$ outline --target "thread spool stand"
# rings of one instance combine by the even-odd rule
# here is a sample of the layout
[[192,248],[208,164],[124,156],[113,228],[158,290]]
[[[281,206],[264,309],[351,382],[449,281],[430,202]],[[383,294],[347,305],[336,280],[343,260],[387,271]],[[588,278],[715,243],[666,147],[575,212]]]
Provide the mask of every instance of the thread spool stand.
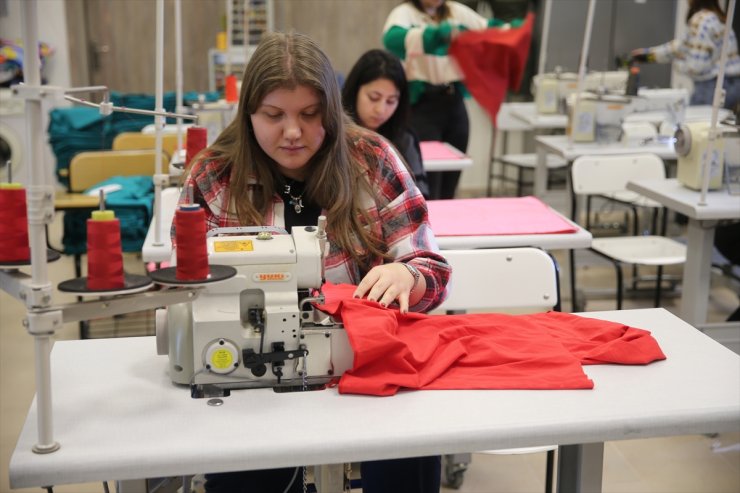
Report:
[[124,271],[124,282],[123,287],[111,289],[89,289],[87,285],[87,277],[82,277],[68,280],[61,282],[58,286],[59,291],[75,294],[79,296],[113,296],[118,295],[131,294],[145,291],[151,288],[153,284],[151,279],[147,276],[125,273]]
[[[31,265],[31,260],[27,224],[27,205],[26,190],[21,183],[13,182],[11,161],[7,160],[6,165],[8,178],[7,182],[0,183],[0,232],[4,241],[0,241],[3,249],[24,250],[28,252],[28,256],[23,255],[23,258],[12,257],[8,258],[4,254],[0,261],[0,269],[9,270],[19,267]],[[60,252],[47,248],[47,262],[58,261],[61,257]],[[19,228],[22,238],[13,237],[13,228]],[[16,240],[22,243],[17,245]],[[7,254],[7,250],[2,253]],[[5,230],[6,226],[9,230]]]
[[[151,279],[144,275],[130,274],[123,271],[112,272],[107,270],[110,263],[122,265],[120,235],[120,226],[112,210],[104,210],[105,200],[104,193],[101,189],[100,200],[100,210],[92,212],[92,217],[88,221],[88,276],[76,278],[61,282],[58,286],[58,291],[76,294],[80,296],[110,296],[135,293],[148,290],[152,285]],[[105,227],[101,235],[109,235],[108,239],[96,237],[91,233],[92,227]],[[95,278],[95,283],[89,282]]]
[[212,283],[228,279],[236,275],[236,270],[233,266],[209,264],[207,253],[205,216],[201,207],[193,202],[191,197],[190,203],[179,206],[174,219],[178,247],[176,251],[178,265],[155,270],[148,273],[149,277],[157,284],[174,287],[183,286],[193,287]]
[[[10,270],[25,266],[30,266],[31,262],[30,257],[29,259],[14,261],[0,261],[0,270]],[[47,249],[47,262],[55,262],[61,258],[61,254],[56,251],[51,249]]]
[[149,272],[149,276],[154,283],[164,286],[173,287],[178,287],[182,286],[195,287],[220,281],[226,280],[235,276],[237,271],[234,267],[225,265],[216,265],[210,264],[208,276],[202,279],[184,280],[178,279],[176,273],[177,268],[176,266],[159,269]]

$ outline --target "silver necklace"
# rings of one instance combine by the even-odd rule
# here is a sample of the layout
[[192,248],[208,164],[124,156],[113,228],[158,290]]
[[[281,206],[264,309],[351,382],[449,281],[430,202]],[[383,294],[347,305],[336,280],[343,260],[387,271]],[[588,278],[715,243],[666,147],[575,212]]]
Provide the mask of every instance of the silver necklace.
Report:
[[290,199],[288,203],[293,206],[296,213],[299,214],[301,213],[304,206],[302,202],[303,191],[299,195],[295,196],[291,194],[291,188],[293,183],[290,184],[285,184],[284,192]]

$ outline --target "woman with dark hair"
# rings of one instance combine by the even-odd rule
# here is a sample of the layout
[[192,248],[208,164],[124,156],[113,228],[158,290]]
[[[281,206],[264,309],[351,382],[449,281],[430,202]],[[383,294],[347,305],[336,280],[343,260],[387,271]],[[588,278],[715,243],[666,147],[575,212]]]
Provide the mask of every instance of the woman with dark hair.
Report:
[[[357,284],[354,297],[371,299],[389,308],[394,303],[401,312],[425,312],[438,306],[444,299],[451,269],[439,252],[429,224],[426,202],[394,148],[385,139],[351,122],[342,109],[341,96],[335,73],[326,55],[308,36],[275,32],[264,35],[244,71],[237,117],[218,137],[214,143],[192,159],[179,202],[191,202],[186,191],[192,189],[192,201],[204,207],[208,229],[235,226],[274,226],[286,228],[315,225],[320,215],[326,216],[329,245],[325,274],[327,282]],[[438,456],[377,461],[362,464],[363,488],[365,492],[388,493],[439,492],[441,462]],[[278,469],[206,474],[205,490],[210,493],[296,493],[302,491],[302,467]]]
[[673,62],[678,70],[691,78],[694,84],[690,105],[712,105],[714,92],[720,67],[720,59],[725,29],[729,24],[728,54],[723,83],[725,94],[724,108],[734,110],[740,102],[740,60],[737,39],[731,26],[732,22],[727,23],[725,13],[719,5],[718,0],[688,0],[689,6],[686,20],[687,30],[684,36],[661,45],[649,48],[639,48],[630,52],[633,58],[639,61],[663,63]]
[[396,56],[384,50],[374,49],[363,54],[349,72],[342,91],[343,108],[355,122],[378,133],[393,143],[407,163],[423,196],[429,199],[429,187],[421,156],[419,140],[408,127],[409,101],[408,86],[403,67]]

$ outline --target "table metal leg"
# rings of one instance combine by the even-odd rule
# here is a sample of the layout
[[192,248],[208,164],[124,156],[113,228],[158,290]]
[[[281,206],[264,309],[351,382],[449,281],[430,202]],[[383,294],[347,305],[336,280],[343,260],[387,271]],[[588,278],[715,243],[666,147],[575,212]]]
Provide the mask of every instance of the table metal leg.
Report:
[[344,491],[344,464],[327,464],[323,465],[314,466],[314,481],[317,493],[327,493]]
[[557,491],[561,493],[601,493],[602,489],[603,461],[603,442],[597,443],[560,446],[557,454],[558,460]]
[[708,296],[710,284],[710,270],[714,236],[714,226],[691,218],[688,223],[688,241],[687,245],[688,253],[683,272],[683,280],[681,302],[681,318],[690,324],[696,326],[706,322],[708,303]]
[[547,154],[546,149],[542,146],[537,144],[537,164],[534,170],[534,195],[540,198],[543,198],[547,191],[548,172],[547,165]]
[[[151,478],[147,479],[121,480],[115,482],[115,493],[191,493],[190,483],[193,476],[183,476],[181,477]],[[109,490],[104,488],[105,492]]]
[[116,481],[116,493],[148,493],[147,479],[139,479],[137,480],[124,480]]

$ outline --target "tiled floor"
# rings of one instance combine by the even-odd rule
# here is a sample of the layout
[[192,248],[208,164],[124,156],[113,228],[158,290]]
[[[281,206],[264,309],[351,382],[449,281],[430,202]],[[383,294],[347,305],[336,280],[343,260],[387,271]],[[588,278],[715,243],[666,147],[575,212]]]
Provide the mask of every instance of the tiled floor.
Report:
[[[740,489],[740,451],[737,446],[740,436],[739,428],[736,433],[724,434],[716,437],[690,436],[614,442],[607,443],[605,449],[603,492],[608,493],[737,493]],[[33,341],[20,323],[26,313],[22,304],[0,291],[0,493],[8,491],[29,492],[41,489],[10,490],[8,476],[9,461],[34,393]],[[544,491],[544,453],[525,455],[491,455],[475,454],[464,477],[460,493],[511,493]],[[578,288],[587,295],[585,311],[611,310],[615,308],[613,295],[614,275],[612,267],[585,252],[577,252]],[[722,321],[738,304],[738,286],[713,276],[709,321]],[[50,266],[50,279],[55,283],[75,276],[71,259],[66,257]],[[53,491],[72,493],[103,492],[102,483],[56,486]],[[650,294],[643,297],[628,297],[624,309],[652,306]],[[54,336],[57,340],[76,338],[78,334],[77,324],[68,324]],[[675,294],[667,293],[662,306],[676,313],[679,299]],[[142,270],[141,262],[133,255],[127,255],[127,270],[134,272]],[[55,296],[55,301],[61,303],[75,301],[68,295]],[[59,238],[58,223],[51,230],[51,238]],[[564,310],[570,310],[569,300],[565,299]],[[126,327],[120,327],[121,335],[125,335]],[[555,255],[562,261],[562,251]]]

